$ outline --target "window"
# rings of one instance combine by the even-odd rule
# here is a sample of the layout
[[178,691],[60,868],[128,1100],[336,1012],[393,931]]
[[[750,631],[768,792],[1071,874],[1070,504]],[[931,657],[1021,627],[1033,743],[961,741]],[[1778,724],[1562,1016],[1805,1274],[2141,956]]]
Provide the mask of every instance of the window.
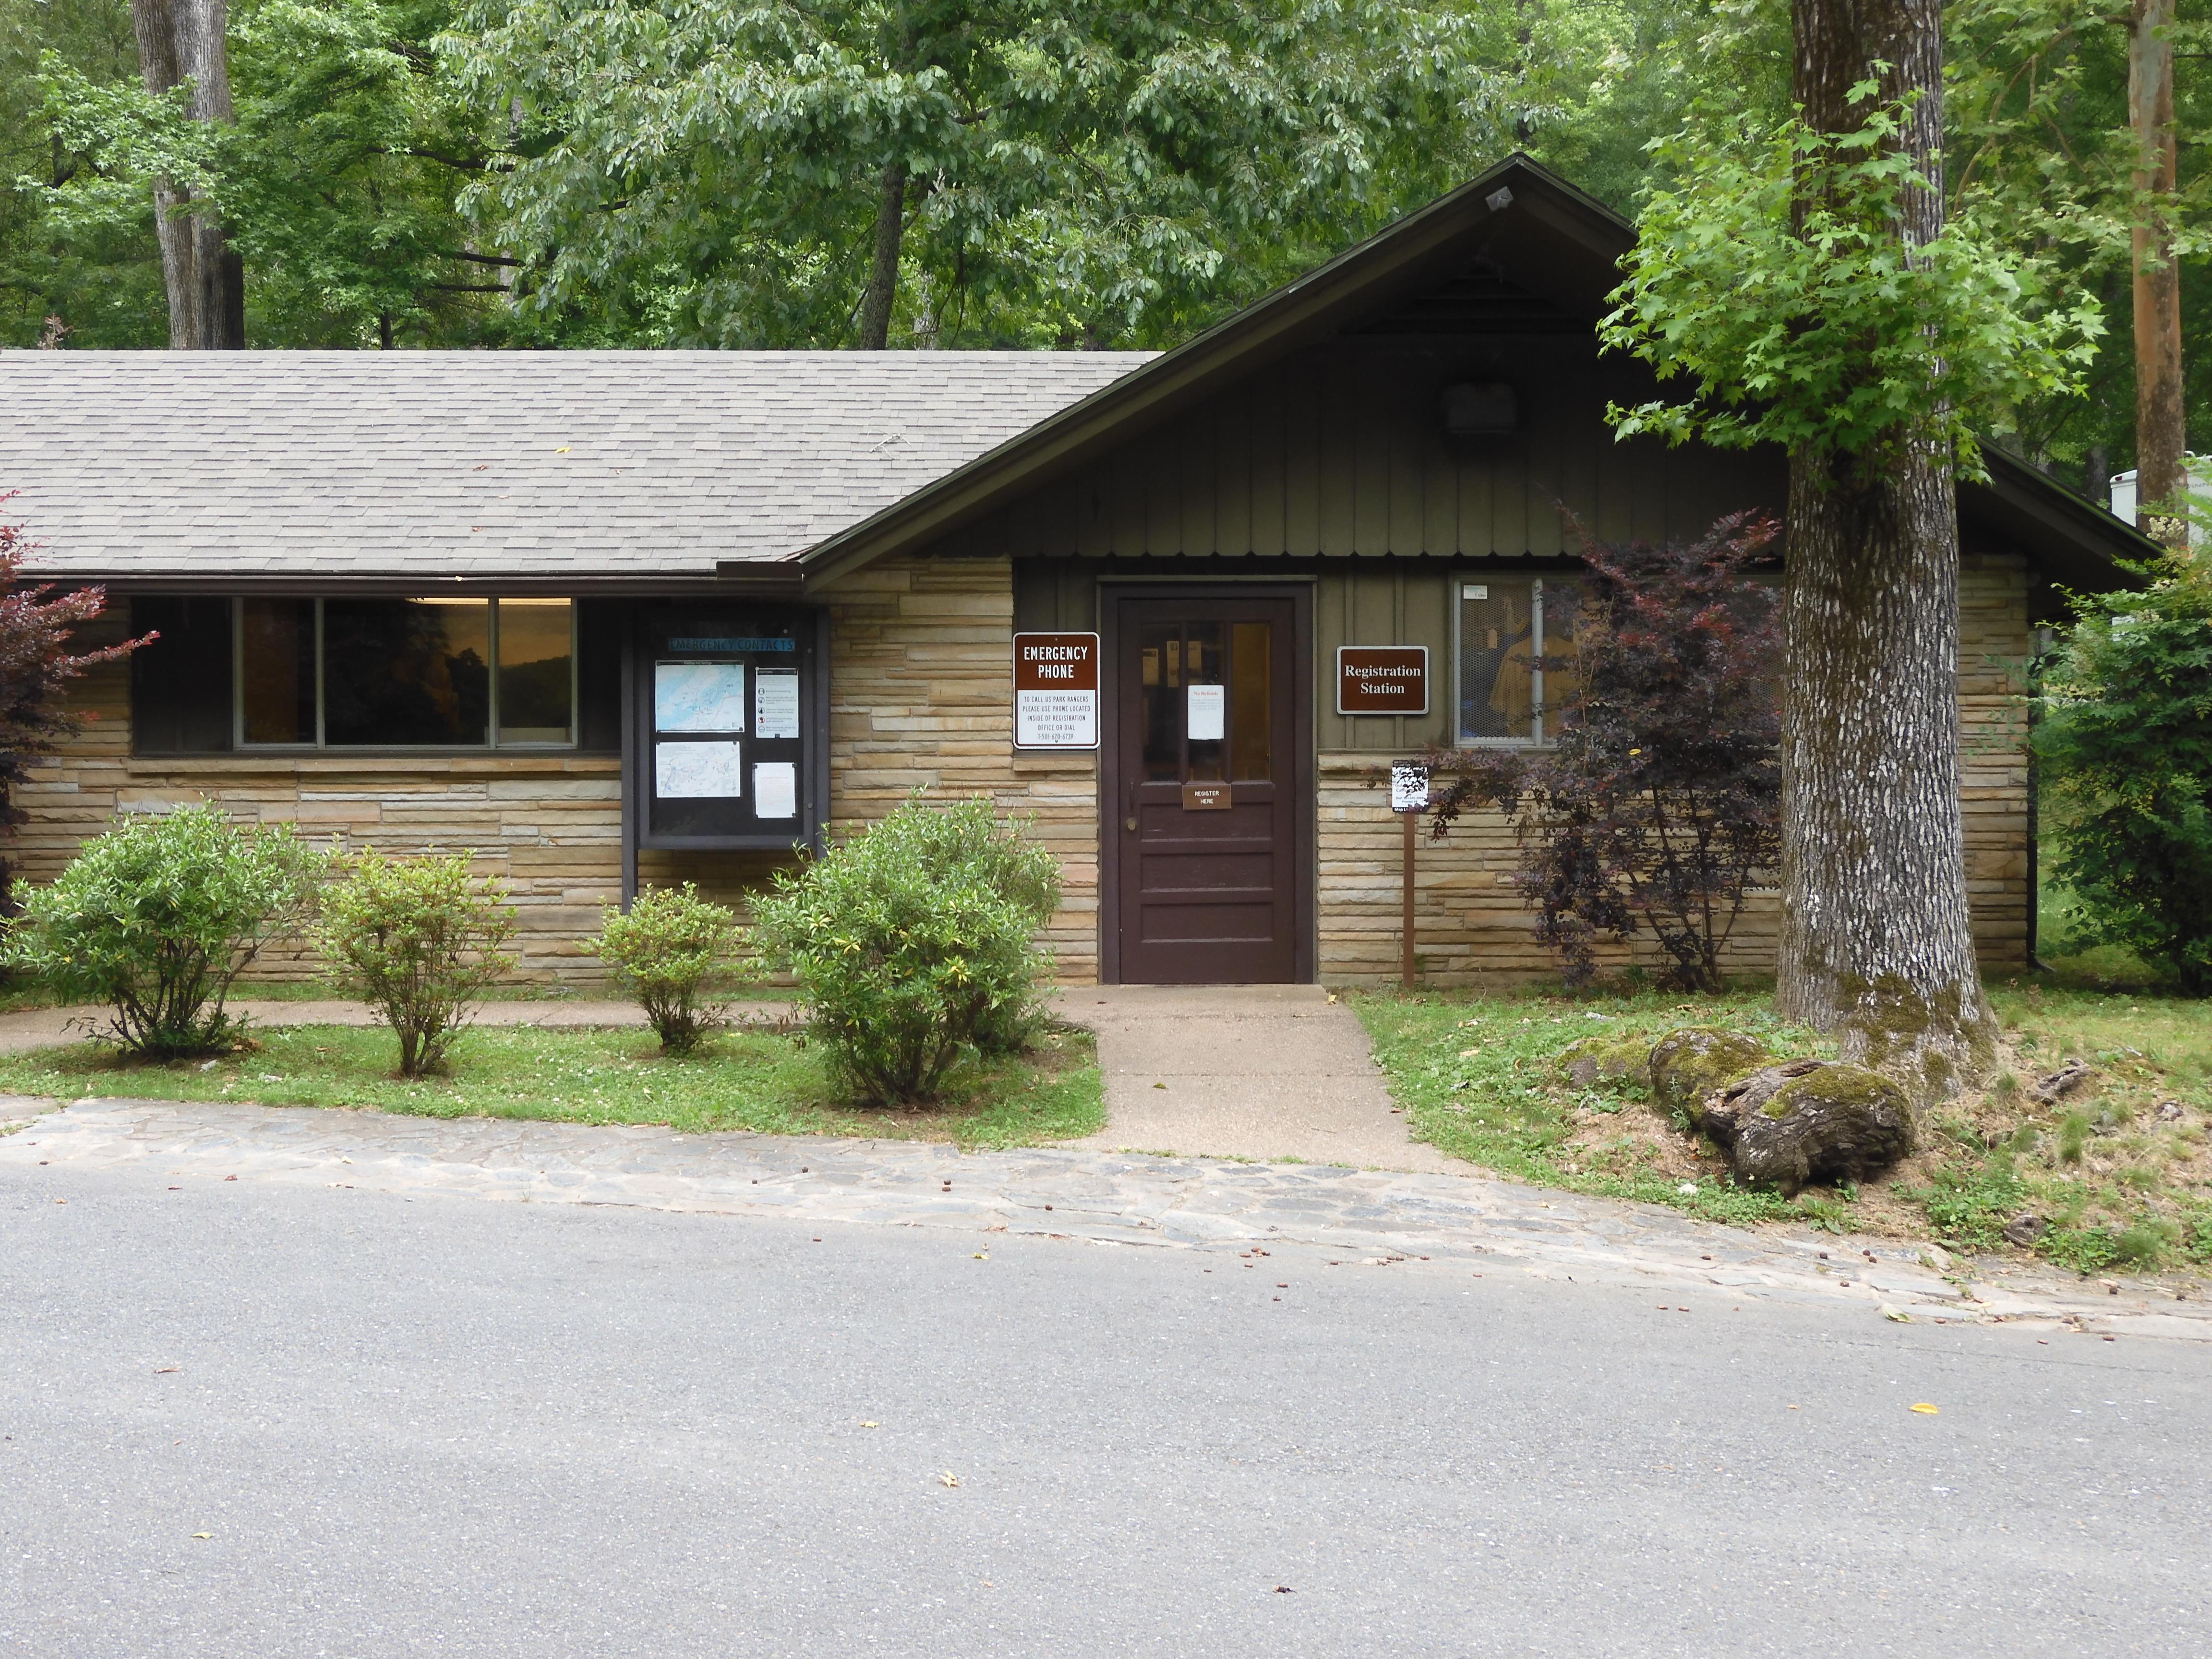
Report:
[[575,696],[574,604],[568,599],[239,599],[236,733],[240,746],[456,748],[574,745]]
[[1458,611],[1459,742],[1468,744],[1539,744],[1557,734],[1557,711],[1575,690],[1575,617],[1580,585],[1574,578],[1556,576],[1462,582]]

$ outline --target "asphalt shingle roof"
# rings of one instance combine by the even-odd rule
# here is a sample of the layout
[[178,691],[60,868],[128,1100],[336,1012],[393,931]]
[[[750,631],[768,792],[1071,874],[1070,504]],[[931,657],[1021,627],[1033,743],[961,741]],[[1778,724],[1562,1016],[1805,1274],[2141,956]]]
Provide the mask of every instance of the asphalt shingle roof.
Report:
[[43,544],[29,568],[58,576],[708,576],[722,560],[771,562],[795,556],[1148,362],[1148,354],[1073,352],[334,352],[219,353],[21,351],[0,354],[0,491],[19,491],[0,511]]

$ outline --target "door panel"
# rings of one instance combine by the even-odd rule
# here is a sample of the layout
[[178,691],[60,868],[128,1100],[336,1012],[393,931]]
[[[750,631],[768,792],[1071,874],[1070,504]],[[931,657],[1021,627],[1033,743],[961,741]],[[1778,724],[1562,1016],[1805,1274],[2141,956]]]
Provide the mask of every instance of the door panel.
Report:
[[[1298,602],[1291,597],[1211,594],[1116,595],[1109,592],[1115,672],[1115,731],[1109,735],[1104,808],[1115,893],[1109,915],[1109,972],[1124,982],[1238,983],[1291,981],[1303,977],[1306,855],[1301,815],[1311,812],[1299,744],[1297,660],[1303,642]],[[1186,807],[1184,783],[1228,783],[1231,800],[1225,810]]]

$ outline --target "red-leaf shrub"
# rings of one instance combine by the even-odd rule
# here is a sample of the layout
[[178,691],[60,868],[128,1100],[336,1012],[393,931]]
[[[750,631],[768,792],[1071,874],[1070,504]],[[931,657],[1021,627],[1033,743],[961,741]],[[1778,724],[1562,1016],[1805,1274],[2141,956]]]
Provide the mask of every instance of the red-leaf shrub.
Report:
[[1757,878],[1778,865],[1780,846],[1779,591],[1753,578],[1780,529],[1773,520],[1747,512],[1723,518],[1690,544],[1583,544],[1587,577],[1574,626],[1576,654],[1540,659],[1549,678],[1571,688],[1557,708],[1557,741],[1547,748],[1431,750],[1425,758],[1436,775],[1430,833],[1439,840],[1470,806],[1496,806],[1514,818],[1522,854],[1516,884],[1537,915],[1536,937],[1558,954],[1570,985],[1594,975],[1598,938],[1650,934],[1668,960],[1668,982],[1686,990],[1720,990],[1720,957]]
[[[32,757],[52,751],[58,739],[72,731],[75,723],[64,708],[64,684],[91,667],[117,659],[156,635],[153,635],[86,653],[68,650],[70,629],[98,617],[105,609],[105,589],[95,586],[57,593],[50,583],[25,588],[18,586],[21,565],[33,546],[20,526],[0,521],[0,827],[12,830],[26,815],[14,802],[15,789],[27,778]],[[0,858],[0,906],[4,906],[11,877],[8,860]],[[0,506],[13,496],[0,493]]]

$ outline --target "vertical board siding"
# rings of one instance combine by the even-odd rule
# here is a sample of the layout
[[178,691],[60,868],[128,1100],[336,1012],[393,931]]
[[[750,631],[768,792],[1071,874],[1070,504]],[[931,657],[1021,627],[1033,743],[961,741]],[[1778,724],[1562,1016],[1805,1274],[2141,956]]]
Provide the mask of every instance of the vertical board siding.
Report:
[[[1576,551],[1581,531],[1614,538],[1696,535],[1723,511],[1782,503],[1784,480],[1779,458],[1615,441],[1601,419],[1606,402],[1636,392],[1618,369],[1599,364],[1586,337],[1450,337],[1413,343],[1346,338],[1295,355],[995,510],[957,538],[964,550],[1018,558],[1075,556],[1565,556]],[[1521,409],[1520,430],[1507,438],[1452,438],[1443,429],[1443,389],[1457,381],[1497,380],[1514,386]],[[1037,512],[1038,497],[1081,504],[1077,514]]]

